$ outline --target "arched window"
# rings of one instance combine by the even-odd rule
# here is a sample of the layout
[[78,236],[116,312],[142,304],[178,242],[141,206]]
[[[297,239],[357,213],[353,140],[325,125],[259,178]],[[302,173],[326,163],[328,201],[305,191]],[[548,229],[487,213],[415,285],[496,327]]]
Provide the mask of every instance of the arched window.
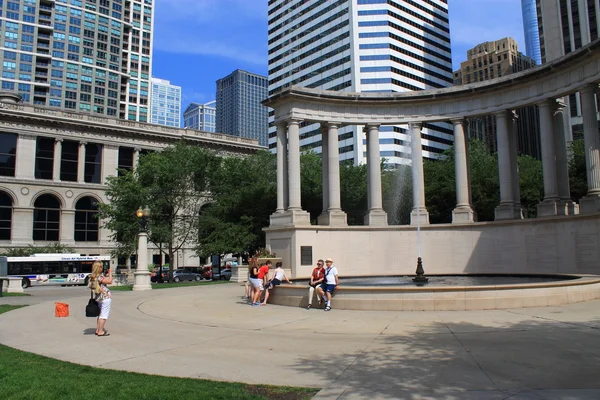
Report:
[[91,242],[98,241],[99,224],[98,219],[98,209],[97,200],[91,197],[85,197],[77,201],[75,208],[75,224],[74,237],[75,241],[82,241]]
[[0,240],[11,240],[12,211],[13,204],[12,199],[8,194],[4,192],[0,192]]
[[47,194],[39,197],[34,204],[34,215],[33,238],[34,241],[59,241],[60,215],[60,201],[53,195]]

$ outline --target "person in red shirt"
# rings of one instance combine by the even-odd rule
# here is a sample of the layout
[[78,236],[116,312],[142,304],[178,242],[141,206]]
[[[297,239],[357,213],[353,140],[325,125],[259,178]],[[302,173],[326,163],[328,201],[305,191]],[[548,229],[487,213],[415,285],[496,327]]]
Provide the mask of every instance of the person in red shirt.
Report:
[[[325,278],[324,271],[324,263],[322,259],[317,260],[317,267],[313,269],[312,275],[309,284],[309,289],[307,311],[311,308],[312,299],[316,287],[323,283]],[[319,305],[321,305],[321,299],[317,294]]]
[[272,264],[271,260],[267,260],[258,270],[258,274],[259,288],[258,292],[253,302],[253,304],[256,302],[260,304],[260,300],[265,287],[268,282],[269,270]]

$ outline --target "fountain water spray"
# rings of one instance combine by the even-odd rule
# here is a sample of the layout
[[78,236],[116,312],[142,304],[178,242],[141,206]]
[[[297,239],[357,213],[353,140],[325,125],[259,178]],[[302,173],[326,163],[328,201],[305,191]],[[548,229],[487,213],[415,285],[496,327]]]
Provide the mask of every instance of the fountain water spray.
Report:
[[[420,218],[420,203],[417,206],[417,243],[418,255],[417,264],[416,275],[413,279],[414,282],[418,284],[423,284],[428,282],[428,278],[424,276],[424,270],[422,265],[421,250],[421,241]],[[419,193],[419,185],[415,185],[418,187],[412,189],[416,190],[416,198],[420,200]],[[423,179],[423,177],[420,178]]]

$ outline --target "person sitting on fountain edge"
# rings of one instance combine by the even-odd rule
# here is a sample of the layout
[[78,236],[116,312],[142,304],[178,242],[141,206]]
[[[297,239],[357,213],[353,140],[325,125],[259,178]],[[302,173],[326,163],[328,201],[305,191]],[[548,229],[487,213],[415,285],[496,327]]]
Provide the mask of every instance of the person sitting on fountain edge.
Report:
[[319,295],[323,300],[326,304],[325,311],[331,311],[331,298],[333,293],[335,289],[339,284],[338,273],[337,268],[333,265],[333,261],[331,258],[327,258],[325,261],[326,266],[324,275],[325,279],[324,281],[317,289]]

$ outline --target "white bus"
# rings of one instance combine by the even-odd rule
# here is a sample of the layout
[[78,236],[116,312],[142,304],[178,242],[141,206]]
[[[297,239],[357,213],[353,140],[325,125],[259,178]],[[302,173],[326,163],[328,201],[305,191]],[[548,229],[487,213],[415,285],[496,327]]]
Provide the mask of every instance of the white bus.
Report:
[[111,256],[82,256],[79,254],[33,254],[32,256],[26,257],[0,257],[6,260],[8,277],[22,277],[22,285],[24,288],[32,286],[43,285],[87,285],[93,262],[98,261],[103,262],[105,269],[109,267]]

